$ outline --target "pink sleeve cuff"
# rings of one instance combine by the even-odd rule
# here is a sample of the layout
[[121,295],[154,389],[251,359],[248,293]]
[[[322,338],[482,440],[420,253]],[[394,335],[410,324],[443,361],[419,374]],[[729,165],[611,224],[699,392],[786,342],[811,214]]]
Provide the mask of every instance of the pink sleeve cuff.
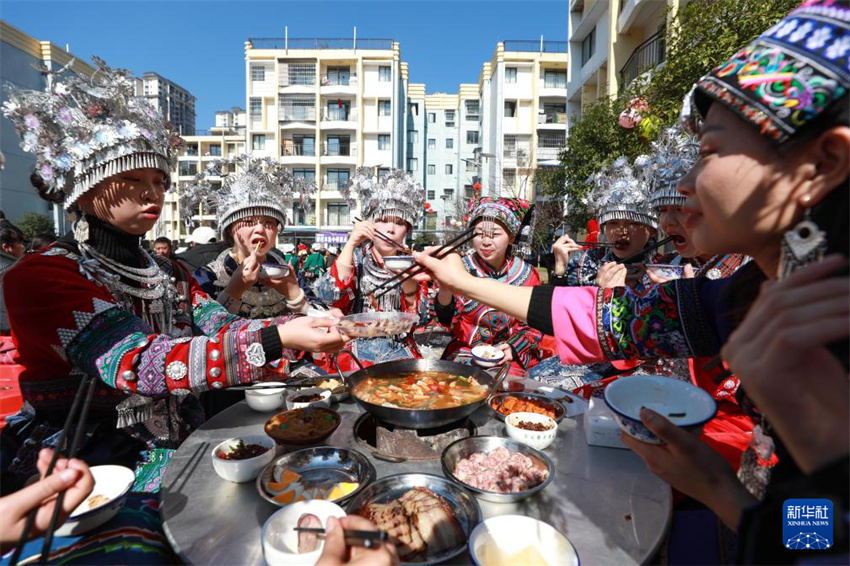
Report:
[[551,307],[552,321],[559,356],[563,364],[585,364],[607,360],[600,345],[597,332],[596,309],[597,287],[557,287],[554,291]]

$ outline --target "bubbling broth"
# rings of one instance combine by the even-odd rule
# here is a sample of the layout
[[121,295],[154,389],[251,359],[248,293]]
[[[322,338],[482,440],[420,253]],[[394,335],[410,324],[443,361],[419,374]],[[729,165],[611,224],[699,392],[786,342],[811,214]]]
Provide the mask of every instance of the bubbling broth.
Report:
[[489,389],[474,379],[440,372],[410,372],[401,374],[397,377],[385,378],[366,378],[354,387],[352,394],[360,400],[377,405],[406,409],[441,409],[458,407],[482,400],[487,396]]

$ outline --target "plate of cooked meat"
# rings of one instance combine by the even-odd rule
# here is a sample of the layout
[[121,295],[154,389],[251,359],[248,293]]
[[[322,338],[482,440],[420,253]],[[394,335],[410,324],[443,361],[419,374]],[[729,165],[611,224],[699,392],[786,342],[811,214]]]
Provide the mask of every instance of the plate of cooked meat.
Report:
[[408,473],[385,477],[371,484],[352,499],[348,507],[349,514],[358,514],[371,520],[380,530],[387,531],[396,545],[402,563],[421,565],[441,563],[466,551],[466,546],[470,532],[481,521],[481,510],[476,500],[460,486],[442,477],[429,474]]

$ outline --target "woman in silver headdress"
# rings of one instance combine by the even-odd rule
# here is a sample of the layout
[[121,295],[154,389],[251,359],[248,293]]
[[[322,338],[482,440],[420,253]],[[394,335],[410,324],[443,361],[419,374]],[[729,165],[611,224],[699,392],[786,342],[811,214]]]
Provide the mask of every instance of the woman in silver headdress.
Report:
[[[412,279],[376,298],[376,290],[397,275],[385,267],[383,257],[399,255],[398,250],[421,217],[424,204],[424,189],[404,170],[392,170],[382,177],[374,177],[372,168],[361,167],[341,192],[353,206],[359,198],[364,220],[355,224],[347,242],[330,269],[314,286],[319,297],[347,314],[394,311],[418,314],[420,301],[427,300],[427,291],[422,283]],[[362,338],[351,341],[348,347],[366,365],[388,361],[421,357],[411,331],[405,335],[388,338]],[[344,367],[350,367],[351,361],[346,356],[340,358]],[[376,232],[395,242],[395,246],[378,237]]]

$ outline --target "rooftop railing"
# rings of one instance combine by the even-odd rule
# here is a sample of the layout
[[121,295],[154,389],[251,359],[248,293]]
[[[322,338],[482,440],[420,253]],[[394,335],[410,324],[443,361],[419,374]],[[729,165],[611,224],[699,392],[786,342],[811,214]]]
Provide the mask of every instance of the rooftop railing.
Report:
[[568,53],[568,41],[515,40],[506,40],[503,42],[505,51],[524,52],[559,53]]
[[387,50],[393,49],[393,40],[378,38],[249,38],[248,40],[254,49],[287,49],[310,50],[341,49]]

